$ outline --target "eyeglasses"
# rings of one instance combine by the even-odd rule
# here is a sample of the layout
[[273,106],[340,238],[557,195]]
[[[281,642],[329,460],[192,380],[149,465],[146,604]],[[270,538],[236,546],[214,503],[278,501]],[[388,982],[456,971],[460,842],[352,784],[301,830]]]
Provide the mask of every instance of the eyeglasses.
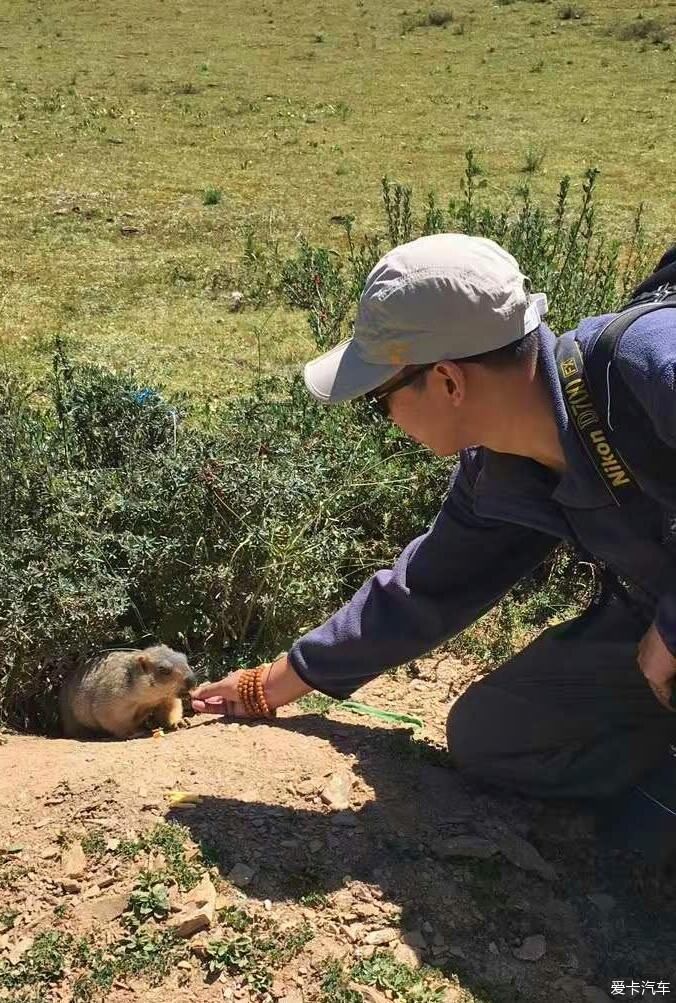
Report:
[[365,396],[366,401],[375,409],[378,414],[384,418],[390,417],[389,404],[388,399],[392,393],[414,382],[416,378],[428,369],[434,364],[426,364],[413,367],[404,371],[402,375],[393,382],[383,388]]

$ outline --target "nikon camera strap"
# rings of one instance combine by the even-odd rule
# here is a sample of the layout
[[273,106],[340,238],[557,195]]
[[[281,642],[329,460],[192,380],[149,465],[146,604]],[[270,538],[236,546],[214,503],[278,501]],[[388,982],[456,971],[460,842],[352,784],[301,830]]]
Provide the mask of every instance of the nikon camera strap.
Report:
[[667,495],[676,490],[676,452],[658,437],[650,418],[623,380],[614,361],[621,338],[635,320],[656,310],[676,307],[676,288],[667,286],[631,305],[620,313],[606,326],[595,340],[585,358],[576,340],[569,349],[559,340],[556,346],[557,365],[567,410],[585,448],[608,492],[616,505],[624,504],[641,492],[633,472],[665,486]]

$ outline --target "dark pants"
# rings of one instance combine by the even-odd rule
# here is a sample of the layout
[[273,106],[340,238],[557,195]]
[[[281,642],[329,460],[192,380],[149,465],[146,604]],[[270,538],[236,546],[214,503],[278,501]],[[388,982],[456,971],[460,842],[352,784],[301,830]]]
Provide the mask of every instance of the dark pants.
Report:
[[676,741],[676,715],[658,703],[637,664],[637,645],[646,628],[620,601],[614,600],[566,623],[547,630],[519,654],[472,685],[451,709],[448,722],[448,745],[457,767],[468,776],[490,782],[512,791],[543,797],[612,797],[632,785],[665,758],[670,742]]

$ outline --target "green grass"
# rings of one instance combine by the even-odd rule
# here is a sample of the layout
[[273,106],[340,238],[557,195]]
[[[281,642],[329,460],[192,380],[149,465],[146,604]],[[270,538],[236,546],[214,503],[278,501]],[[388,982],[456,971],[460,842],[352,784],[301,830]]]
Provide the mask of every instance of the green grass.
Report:
[[305,713],[311,713],[323,716],[329,712],[331,708],[340,704],[336,700],[322,693],[317,692],[308,694],[300,698],[297,702],[297,707]]
[[[3,77],[0,86],[0,141],[3,153],[3,193],[0,202],[0,340],[7,355],[38,371],[47,367],[45,347],[54,332],[75,336],[84,357],[140,370],[148,378],[213,399],[253,381],[259,369],[291,369],[312,351],[303,317],[289,310],[228,312],[227,297],[237,281],[237,266],[249,227],[284,245],[301,229],[312,239],[345,243],[330,217],[351,214],[367,229],[379,218],[379,180],[384,172],[422,189],[455,189],[466,147],[477,149],[499,194],[518,185],[528,148],[547,149],[546,164],[533,177],[535,188],[550,193],[564,172],[578,176],[591,161],[603,167],[603,197],[617,212],[618,231],[625,225],[624,210],[645,194],[655,228],[673,217],[676,196],[665,180],[672,157],[670,89],[674,80],[673,60],[662,46],[640,42],[672,31],[675,12],[665,0],[655,0],[641,25],[641,7],[614,0],[585,3],[585,18],[560,17],[561,5],[546,3],[479,4],[459,0],[445,29],[446,11],[422,8],[423,27],[402,34],[402,12],[375,0],[341,1],[318,14],[297,0],[280,7],[203,0],[198,11],[154,0],[139,8],[129,0],[92,6],[82,0],[28,9],[20,0],[7,0],[2,9]],[[534,45],[542,67],[532,75]]]

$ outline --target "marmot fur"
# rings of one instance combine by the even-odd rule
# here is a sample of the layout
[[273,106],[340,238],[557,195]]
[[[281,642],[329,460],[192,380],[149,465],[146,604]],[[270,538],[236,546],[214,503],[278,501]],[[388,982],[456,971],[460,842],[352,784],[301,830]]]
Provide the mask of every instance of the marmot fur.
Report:
[[150,717],[158,726],[175,727],[184,720],[181,695],[196,685],[196,680],[184,655],[163,644],[143,649],[113,650],[94,656],[72,672],[65,680],[59,695],[60,713],[64,736],[69,737],[90,737],[94,735],[109,734],[121,739],[137,734]]

